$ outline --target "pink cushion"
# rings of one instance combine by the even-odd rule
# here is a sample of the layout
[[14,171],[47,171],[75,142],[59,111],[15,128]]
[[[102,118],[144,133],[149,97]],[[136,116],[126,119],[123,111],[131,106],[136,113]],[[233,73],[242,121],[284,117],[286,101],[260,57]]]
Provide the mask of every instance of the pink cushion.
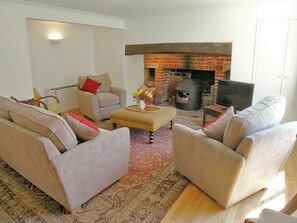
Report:
[[227,109],[215,119],[211,122],[203,126],[201,130],[205,135],[209,137],[217,140],[222,142],[225,130],[228,123],[233,116],[234,114],[234,109],[232,106]]
[[84,141],[90,140],[95,138],[100,132],[98,128],[91,122],[78,115],[68,112],[65,117],[65,118],[67,122],[74,132],[79,140]]
[[91,93],[96,94],[96,93],[98,89],[101,85],[101,83],[97,82],[92,79],[87,77],[85,82],[81,89],[81,90],[86,91]]

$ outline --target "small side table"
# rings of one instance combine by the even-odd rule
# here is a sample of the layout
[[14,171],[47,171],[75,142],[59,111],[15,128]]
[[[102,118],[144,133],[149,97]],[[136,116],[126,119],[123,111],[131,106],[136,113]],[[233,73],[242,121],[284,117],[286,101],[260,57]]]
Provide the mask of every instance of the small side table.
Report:
[[206,123],[206,121],[207,115],[214,116],[212,117],[217,117],[227,109],[229,107],[226,107],[221,105],[215,104],[214,105],[204,106],[203,123],[203,127]]

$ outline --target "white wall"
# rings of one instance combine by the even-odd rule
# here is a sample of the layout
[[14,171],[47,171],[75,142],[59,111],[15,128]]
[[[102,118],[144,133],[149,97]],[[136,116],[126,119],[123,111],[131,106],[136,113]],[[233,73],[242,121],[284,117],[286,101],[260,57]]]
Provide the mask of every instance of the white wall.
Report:
[[112,82],[112,86],[116,86],[119,87],[124,88],[124,67],[123,63],[124,57],[124,31],[121,29],[116,29],[100,27],[94,27],[94,55],[95,73],[98,74],[104,73],[108,73],[110,77]]
[[[94,74],[94,56],[93,49],[94,51],[93,38],[93,27],[91,26],[66,23],[52,22],[28,19],[27,22],[27,30],[29,46],[30,60],[33,86],[37,88],[44,96],[45,92],[45,88],[49,88],[58,87],[76,84],[78,76],[85,74]],[[52,32],[59,32],[63,38],[60,43],[56,44],[51,43],[48,39],[48,35]]]
[[21,99],[30,98],[32,97],[32,80],[30,72],[30,67],[28,53],[28,48],[26,30],[26,25],[24,17],[22,10],[16,9],[12,9],[9,7],[0,7],[0,30],[1,28],[0,42],[0,95],[8,97],[10,96],[14,96]]
[[[282,1],[271,2],[265,1],[264,3],[244,4],[206,8],[194,9],[190,12],[184,12],[156,15],[149,17],[142,17],[132,18],[125,21],[125,44],[131,44],[160,43],[173,42],[232,42],[232,52],[231,79],[241,81],[252,82],[253,60],[256,25],[257,18],[270,18],[289,17],[297,15],[297,1],[284,0]],[[126,80],[134,83],[127,84],[127,86],[135,88],[143,81],[143,73],[137,73],[139,70],[133,71],[132,66],[138,67],[143,66],[143,62],[137,57],[126,56],[125,65]],[[128,80],[128,74],[134,78]],[[127,89],[130,91],[134,89]]]
[[[100,26],[123,29],[125,20],[108,16],[84,13],[78,11],[61,9],[53,7],[45,7],[37,5],[31,5],[12,0],[0,0],[0,26],[1,30],[0,41],[0,95],[8,97],[12,95],[20,99],[25,99],[34,97],[32,91],[33,85],[30,66],[29,51],[26,27],[26,18],[66,22]],[[95,70],[93,66],[92,71]]]

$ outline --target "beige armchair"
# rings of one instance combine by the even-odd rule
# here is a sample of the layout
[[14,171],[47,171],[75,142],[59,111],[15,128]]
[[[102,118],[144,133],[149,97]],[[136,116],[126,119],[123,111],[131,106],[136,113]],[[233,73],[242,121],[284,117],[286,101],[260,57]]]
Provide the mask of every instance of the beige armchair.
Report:
[[[110,118],[110,113],[116,110],[126,106],[126,90],[120,88],[112,87],[111,85],[111,81],[108,74],[106,73],[104,74],[88,76],[81,76],[78,78],[78,82],[77,99],[79,106],[81,114],[95,121],[100,120],[106,119]],[[99,88],[96,94],[94,94],[84,91],[80,90],[84,83],[87,77],[88,77],[102,84]]]
[[264,209],[260,215],[259,218],[255,219],[256,218],[249,218],[245,219],[244,223],[297,223],[297,218],[295,217],[289,216],[292,214],[296,211],[297,207],[297,193],[288,203],[283,209],[278,212],[273,210],[268,209]]
[[173,139],[174,161],[176,169],[220,204],[224,207],[227,208],[267,186],[274,177],[278,174],[287,158],[296,140],[297,126],[297,122],[292,122],[284,124],[279,124],[284,113],[285,107],[285,98],[277,95],[273,95],[246,109],[233,116],[226,127],[222,142],[206,136],[201,130],[196,131],[180,124],[173,125]]

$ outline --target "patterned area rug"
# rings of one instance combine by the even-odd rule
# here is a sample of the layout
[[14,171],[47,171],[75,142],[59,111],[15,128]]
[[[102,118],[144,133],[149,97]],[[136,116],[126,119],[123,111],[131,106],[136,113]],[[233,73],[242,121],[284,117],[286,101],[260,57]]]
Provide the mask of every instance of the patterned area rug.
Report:
[[[148,144],[148,132],[136,129],[130,129],[131,137],[131,152],[129,164],[128,174],[87,202],[82,205],[81,209],[71,215],[66,212],[63,207],[37,188],[0,160],[0,222],[53,222],[57,223],[64,222],[79,222],[83,223],[100,222],[158,222],[178,196],[189,183],[187,179],[183,178],[180,174],[176,172],[172,161],[173,157],[171,141],[172,139],[172,133],[168,125],[155,132],[154,140],[154,144]],[[192,119],[178,116],[175,122],[184,124],[194,129],[198,129],[200,123],[196,122],[196,118]],[[109,121],[99,122],[99,126],[107,129],[111,129],[111,125]]]

